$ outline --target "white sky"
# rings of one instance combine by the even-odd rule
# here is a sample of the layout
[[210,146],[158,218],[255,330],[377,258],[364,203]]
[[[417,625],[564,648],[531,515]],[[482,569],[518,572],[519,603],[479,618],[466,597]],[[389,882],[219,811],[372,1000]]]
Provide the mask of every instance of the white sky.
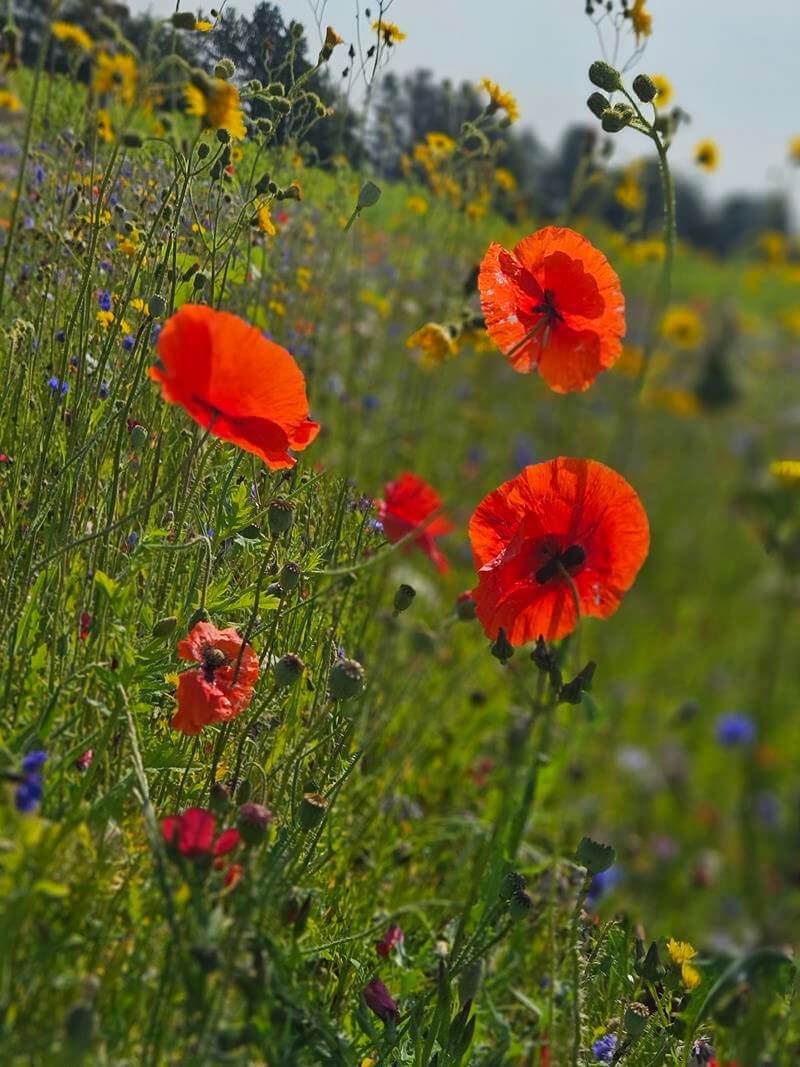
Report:
[[[697,177],[710,195],[779,187],[790,189],[795,206],[800,205],[800,170],[793,172],[785,161],[788,138],[800,131],[798,100],[798,56],[800,52],[800,0],[648,0],[654,28],[644,55],[630,73],[641,70],[668,75],[675,89],[675,99],[692,117],[691,125],[683,128],[670,153],[676,170],[692,171],[692,147],[706,136],[718,141],[723,159],[717,173]],[[586,74],[590,62],[600,56],[597,34],[584,13],[585,0],[392,0],[387,14],[409,37],[395,49],[390,66],[399,73],[424,66],[456,82],[490,77],[517,95],[522,114],[521,124],[529,123],[546,146],[553,146],[569,122],[592,120],[584,104],[591,89]],[[293,17],[307,24],[312,42],[316,35],[312,7],[323,8],[322,18],[348,41],[354,36],[356,0],[284,0],[278,4],[287,21]],[[640,136],[628,130],[616,137],[619,160],[643,153],[651,146]],[[132,6],[166,16],[175,9],[175,0],[132,0]],[[182,0],[181,8],[207,13],[214,0],[199,8],[194,0]],[[231,1],[242,12],[252,10],[255,0]],[[361,10],[369,6],[376,15],[378,0],[360,0]],[[625,58],[633,48],[628,39],[621,55]]]

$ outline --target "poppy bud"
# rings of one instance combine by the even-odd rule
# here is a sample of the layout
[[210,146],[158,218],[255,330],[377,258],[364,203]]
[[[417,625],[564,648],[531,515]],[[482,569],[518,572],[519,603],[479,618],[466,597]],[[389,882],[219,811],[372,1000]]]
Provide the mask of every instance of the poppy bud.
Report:
[[608,92],[612,92],[621,88],[622,83],[620,73],[613,67],[605,61],[599,60],[592,63],[589,69],[588,76],[593,85]]
[[193,31],[196,27],[196,18],[192,13],[179,11],[172,14],[170,21],[175,28]]
[[341,659],[336,662],[331,669],[328,682],[331,697],[335,700],[348,700],[358,695],[363,691],[365,683],[365,672],[363,667],[358,661],[351,659]]
[[624,1018],[624,1028],[627,1035],[635,1039],[641,1036],[647,1025],[650,1013],[648,1008],[644,1004],[637,1002],[632,1002],[626,1007]]
[[356,208],[359,212],[364,209],[372,206],[377,203],[381,196],[381,189],[374,182],[368,181],[363,184],[360,190]]
[[125,131],[122,136],[122,142],[125,147],[133,149],[138,149],[142,147],[144,142],[140,134],[135,131]]
[[294,505],[288,500],[284,498],[275,498],[270,503],[268,507],[268,521],[270,532],[273,536],[277,536],[288,531],[292,526],[294,519]]
[[296,683],[302,675],[305,668],[304,663],[300,656],[294,653],[289,653],[280,657],[275,664],[274,669],[275,682],[279,687],[284,688],[290,687]]
[[148,312],[151,317],[160,317],[164,315],[166,311],[166,303],[163,297],[157,294],[153,294],[147,301]]
[[266,807],[255,803],[245,803],[240,807],[237,818],[237,826],[246,844],[253,846],[260,844],[264,841],[268,833],[269,827],[273,819],[272,814]]
[[617,133],[628,125],[633,117],[633,111],[624,105],[618,105],[607,110],[602,117],[601,124],[604,131],[608,133]]
[[291,25],[291,35],[294,40],[299,40],[303,35],[303,25],[297,22],[293,22]]
[[230,58],[225,57],[218,62],[214,69],[215,77],[221,80],[229,80],[235,73],[235,65]]
[[157,638],[169,636],[175,629],[177,625],[177,617],[173,616],[168,616],[157,621],[152,628],[152,635]]
[[324,796],[319,793],[309,792],[304,794],[298,809],[298,816],[301,827],[305,830],[311,830],[317,827],[323,820],[327,812],[328,804]]
[[514,894],[523,890],[526,885],[526,879],[521,873],[511,870],[505,875],[501,884],[499,895],[501,899],[508,900],[512,898]]
[[207,143],[203,142],[197,147],[197,153],[200,160],[204,160],[209,155],[210,147]]
[[490,650],[492,655],[504,664],[514,655],[514,649],[508,640],[504,628],[500,627],[496,640],[490,646]]
[[207,278],[204,273],[198,271],[194,274],[193,283],[193,288],[196,292],[201,290],[206,286]]
[[382,981],[376,977],[362,990],[362,995],[368,1007],[386,1024],[393,1023],[398,1024],[400,1020],[400,1014],[396,1003]]
[[283,591],[286,592],[293,590],[297,587],[300,581],[302,572],[299,565],[291,561],[284,564],[278,577],[278,583]]
[[456,601],[456,612],[457,618],[461,621],[473,621],[476,617],[476,603],[470,591],[467,591],[460,594]]
[[236,791],[236,800],[239,805],[242,805],[248,802],[252,791],[252,787],[249,779],[245,778],[239,785]]
[[66,1042],[73,1052],[83,1054],[87,1052],[92,1042],[96,1024],[96,1015],[93,1007],[86,1003],[80,1003],[73,1006],[67,1014],[65,1022]]
[[415,589],[411,586],[407,584],[401,584],[395,593],[394,598],[394,615],[396,616],[405,611],[410,607],[416,595]]
[[[230,133],[224,128],[218,128],[215,133],[217,141],[221,144],[225,145],[229,145],[230,141]],[[230,157],[226,158],[226,153],[223,153],[220,159],[222,166],[227,166],[230,161]]]
[[599,119],[601,119],[606,110],[610,108],[610,103],[607,97],[600,93],[596,92],[591,94],[587,101],[587,105],[590,111]]
[[597,666],[594,661],[589,661],[573,680],[563,685],[559,694],[559,702],[577,705],[581,702],[582,692],[591,690],[593,676]]
[[655,98],[658,92],[658,88],[650,77],[645,74],[639,74],[634,79],[632,84],[635,93],[642,102],[649,103]]
[[638,975],[646,982],[654,984],[660,980],[664,975],[664,969],[660,962],[657,943],[653,940],[643,960],[635,965],[635,969]]
[[139,452],[144,448],[148,436],[147,431],[142,425],[136,425],[130,433],[130,443],[131,447],[134,452]]
[[201,944],[195,944],[190,947],[190,954],[200,968],[204,975],[212,973],[219,968],[220,962],[219,952],[217,948],[213,946]]
[[206,622],[210,621],[210,616],[207,610],[203,607],[198,607],[189,618],[187,625],[188,630],[190,633],[199,622]]
[[533,906],[533,901],[530,895],[524,889],[520,889],[513,894],[509,903],[509,909],[511,916],[514,920],[520,920],[529,916]]

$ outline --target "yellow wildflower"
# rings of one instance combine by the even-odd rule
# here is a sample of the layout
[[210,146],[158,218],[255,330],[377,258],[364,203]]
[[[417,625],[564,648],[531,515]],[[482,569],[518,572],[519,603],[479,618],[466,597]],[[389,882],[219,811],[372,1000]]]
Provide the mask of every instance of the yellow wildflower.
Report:
[[643,207],[645,200],[643,191],[638,181],[638,174],[641,166],[638,161],[625,168],[621,179],[614,192],[615,198],[619,204],[631,213],[638,211]]
[[788,155],[791,162],[800,166],[800,135],[796,135],[791,138],[788,147]]
[[509,92],[502,90],[498,84],[487,78],[483,78],[478,86],[487,92],[490,98],[488,110],[490,114],[499,110],[505,110],[509,121],[513,123],[520,117],[520,111],[515,97]]
[[716,170],[719,166],[720,158],[719,150],[715,142],[709,139],[704,139],[695,146],[694,155],[694,159],[696,164],[703,169],[709,172]]
[[780,480],[788,484],[796,484],[800,483],[800,460],[778,460],[770,463],[769,468],[771,473]]
[[73,44],[80,49],[84,51],[91,51],[93,44],[92,38],[89,35],[83,28],[74,24],[64,21],[57,20],[52,23],[51,28],[51,32],[56,39],[68,44]]
[[324,45],[325,48],[331,50],[337,46],[344,43],[343,38],[334,31],[332,27],[328,26],[326,30],[326,33]]
[[431,132],[426,135],[426,143],[431,152],[435,156],[448,156],[456,149],[456,142],[447,134],[440,132]]
[[286,316],[286,307],[282,302],[275,299],[271,299],[268,304],[268,309],[280,317]]
[[691,944],[670,939],[667,943],[667,948],[672,962],[681,969],[682,979],[687,989],[691,990],[700,984],[701,976],[699,971],[688,962],[696,957],[697,953]]
[[641,371],[644,359],[644,353],[642,347],[625,345],[623,347],[619,358],[614,366],[615,369],[630,377],[637,377]]
[[22,104],[18,97],[11,90],[0,89],[0,110],[17,113],[22,111]]
[[633,6],[630,10],[630,16],[638,45],[641,39],[650,36],[652,32],[652,15],[644,9],[647,0],[634,0]]
[[125,105],[130,106],[134,103],[138,78],[138,72],[134,57],[127,53],[119,53],[112,55],[103,51],[96,56],[96,67],[93,82],[93,89],[99,94],[113,93],[118,96]]
[[104,109],[100,109],[97,114],[97,120],[98,134],[102,140],[109,142],[113,142],[114,136],[109,112]]
[[444,362],[447,358],[456,354],[457,346],[451,333],[447,327],[435,322],[430,322],[425,324],[406,340],[406,347],[410,349],[418,349],[422,351],[423,355],[422,361],[424,366],[435,366]]
[[140,298],[134,298],[130,300],[130,307],[134,310],[144,312],[148,309],[145,301]]
[[659,332],[676,347],[688,351],[696,349],[703,343],[705,337],[705,329],[702,321],[697,313],[689,306],[677,305],[667,310],[663,317],[659,326]]
[[204,33],[210,32],[213,28],[213,23],[207,20],[197,20],[195,23],[195,30]]
[[666,252],[666,248],[663,240],[656,238],[651,238],[632,242],[628,249],[630,255],[633,260],[638,263],[658,263],[664,260]]
[[297,268],[296,277],[297,285],[300,290],[304,292],[309,291],[311,287],[310,283],[312,274],[311,270],[307,267],[302,266]]
[[406,34],[395,24],[381,19],[372,23],[372,30],[382,36],[386,44],[391,45],[406,40]]
[[496,183],[503,189],[510,192],[514,191],[517,187],[517,183],[513,174],[508,169],[500,167],[495,170],[494,178]]
[[793,338],[800,338],[800,308],[795,307],[784,310],[781,314],[781,324],[784,330]]
[[760,236],[757,243],[758,250],[765,261],[773,265],[776,265],[786,260],[787,255],[787,244],[785,236],[778,231],[765,231]]
[[420,196],[412,195],[407,198],[406,203],[406,208],[413,213],[421,216],[427,213],[429,206],[427,200]]
[[362,289],[359,294],[360,300],[365,304],[375,309],[381,317],[387,318],[391,310],[391,303],[387,298],[372,290],[368,289]]
[[110,324],[114,322],[114,313],[109,310],[98,310],[97,315],[97,320],[104,329],[107,329]]
[[673,88],[671,82],[663,75],[655,74],[650,76],[652,81],[656,85],[657,92],[653,102],[658,108],[666,108],[670,103],[673,96]]
[[258,229],[270,237],[275,237],[278,231],[272,219],[270,207],[265,204],[258,208],[257,217],[257,221]]
[[700,414],[701,410],[700,402],[694,393],[684,389],[665,386],[650,386],[645,389],[642,395],[642,403],[649,408],[663,410],[682,417],[692,417]]
[[206,125],[214,129],[225,129],[233,137],[244,140],[246,133],[238,90],[228,82],[216,78],[203,81],[202,86],[190,83],[184,88],[184,94],[187,104],[187,113],[202,117]]

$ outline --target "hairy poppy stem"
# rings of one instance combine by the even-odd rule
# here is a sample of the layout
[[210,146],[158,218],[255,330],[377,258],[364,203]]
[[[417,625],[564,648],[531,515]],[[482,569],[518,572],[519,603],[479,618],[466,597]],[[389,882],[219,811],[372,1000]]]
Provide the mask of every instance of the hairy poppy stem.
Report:
[[253,607],[242,637],[242,641],[235,665],[231,684],[236,685],[245,648],[254,630],[260,601],[261,587],[268,567],[272,560],[277,543],[277,535],[272,535],[267,550],[263,557],[256,584]]

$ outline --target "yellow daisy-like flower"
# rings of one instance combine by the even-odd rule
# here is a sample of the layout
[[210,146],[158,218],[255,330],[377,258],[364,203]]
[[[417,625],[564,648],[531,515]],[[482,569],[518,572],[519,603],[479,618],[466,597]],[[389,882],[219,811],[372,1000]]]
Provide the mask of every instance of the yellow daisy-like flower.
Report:
[[495,170],[494,178],[496,183],[503,189],[510,192],[514,191],[517,187],[517,183],[513,174],[508,169],[500,167]]
[[231,136],[242,140],[247,135],[238,91],[234,85],[220,79],[210,79],[201,86],[189,83],[183,91],[187,105],[187,113],[202,117],[206,125],[215,129],[226,129]]
[[695,394],[685,389],[665,386],[649,386],[642,392],[641,401],[646,408],[661,410],[683,417],[693,417],[699,415],[702,409],[699,401]]
[[335,31],[332,27],[327,26],[324,47],[331,50],[337,46],[344,43],[343,38],[335,32]]
[[118,96],[125,105],[130,106],[134,103],[138,79],[138,71],[134,57],[127,53],[118,53],[114,55],[103,51],[96,56],[96,66],[93,82],[93,89],[99,94],[111,93]]
[[407,198],[406,203],[406,208],[413,213],[421,216],[427,213],[429,209],[428,201],[421,196],[413,195]]
[[98,310],[96,317],[103,329],[107,329],[114,321],[114,313],[109,310]]
[[109,113],[104,109],[100,109],[97,114],[97,120],[98,134],[102,140],[110,144],[114,139],[114,134]]
[[509,92],[502,90],[498,84],[487,78],[483,78],[478,86],[487,92],[490,98],[489,114],[500,110],[505,110],[509,121],[513,123],[519,119],[520,113],[516,98]]
[[457,345],[449,330],[439,323],[430,322],[425,324],[406,340],[406,347],[410,349],[419,349],[423,354],[423,366],[436,366],[457,353]]
[[636,171],[628,168],[616,188],[614,194],[616,200],[626,210],[632,213],[639,211],[644,204],[644,193],[638,182]]
[[652,81],[656,85],[657,92],[653,102],[659,108],[664,108],[669,105],[673,97],[673,88],[671,82],[663,75],[655,74],[650,76]]
[[795,307],[784,310],[781,315],[781,324],[784,330],[793,338],[800,338],[800,308]]
[[426,143],[431,152],[436,156],[447,156],[453,153],[456,147],[456,142],[448,135],[442,132],[431,132],[426,135]]
[[404,41],[407,35],[395,24],[384,20],[376,20],[372,25],[372,30],[380,34],[388,45],[392,45]]
[[276,236],[278,231],[272,219],[271,214],[270,207],[265,204],[258,209],[257,216],[257,221],[258,229],[270,237]]
[[644,360],[644,353],[642,347],[625,345],[622,349],[620,356],[613,368],[629,377],[636,377],[640,374]]
[[9,90],[0,89],[0,111],[7,111],[13,113],[18,113],[22,111],[22,104],[18,97],[14,93]]
[[719,165],[720,159],[719,150],[715,142],[709,139],[705,139],[697,144],[694,151],[694,162],[703,169],[709,172],[716,170]]
[[778,265],[786,260],[788,251],[786,238],[780,231],[765,231],[758,237],[757,248],[762,258],[771,265]]
[[769,466],[770,472],[780,480],[788,484],[796,484],[800,483],[800,460],[790,460],[780,460],[771,462]]
[[213,29],[214,25],[213,23],[207,20],[197,20],[195,23],[195,30],[204,33],[208,33]]
[[663,262],[666,254],[666,247],[663,240],[656,238],[650,238],[637,241],[631,243],[628,249],[630,255],[633,260],[638,263],[656,263]]
[[51,25],[51,32],[55,38],[67,44],[72,44],[82,50],[87,52],[92,50],[93,45],[93,41],[89,34],[81,27],[65,21],[56,20]]
[[705,338],[705,329],[702,321],[697,313],[691,308],[687,306],[675,306],[667,310],[659,326],[659,333],[676,347],[688,351],[697,349],[703,342]]
[[800,165],[800,135],[795,135],[790,139],[788,147],[788,155],[790,160],[793,164]]
[[630,10],[630,16],[638,45],[642,38],[651,36],[652,30],[652,15],[645,10],[646,0],[635,0],[633,6]]
[[681,942],[670,939],[667,943],[667,947],[672,963],[681,968],[681,974],[684,985],[689,991],[695,988],[701,983],[701,974],[689,961],[695,958],[697,953],[693,946],[687,942]]

